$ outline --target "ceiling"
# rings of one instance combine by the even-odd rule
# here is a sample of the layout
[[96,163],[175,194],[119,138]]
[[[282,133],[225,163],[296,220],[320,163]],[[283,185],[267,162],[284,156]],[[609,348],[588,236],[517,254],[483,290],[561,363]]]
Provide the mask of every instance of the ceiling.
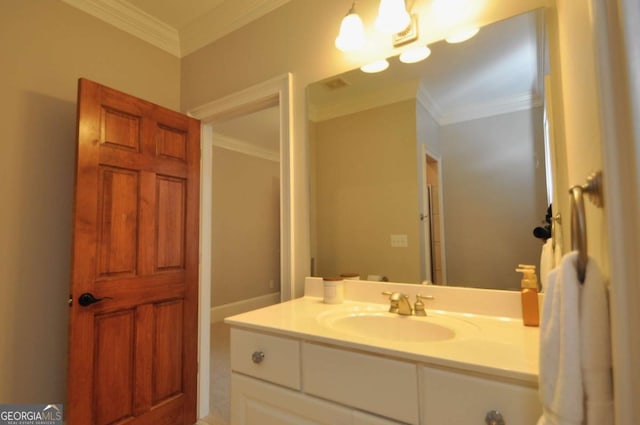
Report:
[[220,8],[225,1],[229,4],[239,4],[232,0],[183,0],[179,1],[171,0],[127,0],[130,4],[165,23],[179,31],[202,16]]

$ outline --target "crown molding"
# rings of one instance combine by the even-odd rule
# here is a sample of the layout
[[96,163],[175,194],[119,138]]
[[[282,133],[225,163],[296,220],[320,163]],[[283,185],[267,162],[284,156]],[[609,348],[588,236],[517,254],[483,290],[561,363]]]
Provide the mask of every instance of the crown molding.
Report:
[[287,3],[292,0],[234,0],[230,2],[225,2],[180,30],[169,25],[129,3],[125,0],[61,0],[65,3],[89,14],[153,45],[179,58],[189,54],[240,28]]
[[175,56],[180,57],[180,41],[178,31],[172,27],[123,0],[61,0],[69,5],[81,10],[155,46]]
[[248,142],[225,136],[214,132],[213,135],[213,146],[229,150],[251,156],[271,161],[278,162],[280,161],[280,157],[279,152],[265,149],[252,144]]
[[443,112],[437,102],[432,98],[425,85],[421,82],[418,88],[416,97],[417,103],[427,110],[433,119],[440,125],[442,125]]
[[282,6],[290,2],[292,0],[253,0],[249,1],[233,0],[233,7],[225,3],[194,21],[180,31],[180,43],[182,56],[185,56],[248,24],[253,21]]
[[466,105],[452,110],[443,112],[441,108],[432,98],[425,87],[421,84],[418,91],[417,100],[420,105],[427,110],[438,124],[442,126],[467,121],[529,109],[543,105],[543,100],[541,96],[536,93],[532,93],[528,92],[506,98],[498,99],[483,103],[478,103]]

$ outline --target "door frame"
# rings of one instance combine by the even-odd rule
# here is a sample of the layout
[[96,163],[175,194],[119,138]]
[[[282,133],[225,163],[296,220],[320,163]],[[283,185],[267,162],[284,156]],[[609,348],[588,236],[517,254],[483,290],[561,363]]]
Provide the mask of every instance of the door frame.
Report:
[[[421,258],[422,263],[421,268],[421,280],[428,280],[433,282],[433,273],[431,259],[432,252],[431,236],[431,213],[428,187],[429,181],[427,174],[427,156],[431,156],[428,151],[425,145],[421,143],[420,167],[419,171],[420,179],[420,188],[422,201],[420,207],[421,211],[420,218],[420,227],[421,243],[423,247]],[[427,217],[430,226],[425,226],[425,216]]]
[[595,55],[600,99],[600,114],[602,121],[603,180],[610,263],[610,302],[612,349],[614,368],[614,385],[615,417],[617,425],[633,425],[640,417],[640,405],[636,402],[640,392],[640,367],[637,362],[640,351],[640,313],[637,307],[637,300],[640,293],[640,270],[635,261],[640,255],[640,127],[640,86],[637,77],[640,66],[640,46],[632,41],[640,18],[640,6],[636,0],[591,0],[590,4],[593,15],[594,36],[596,47]]
[[292,282],[292,223],[291,180],[292,112],[292,76],[290,72],[189,110],[187,114],[202,121],[201,130],[201,181],[199,307],[199,340],[198,417],[203,418],[209,414],[210,378],[210,354],[211,260],[212,238],[211,232],[212,198],[212,178],[213,124],[227,118],[237,116],[250,111],[254,111],[262,105],[277,99],[279,107],[280,125],[280,248],[281,277],[280,300],[285,301],[294,298],[294,286]]
[[[430,151],[425,144],[420,144],[421,148],[420,153],[419,169],[420,179],[420,188],[422,200],[420,207],[423,215],[428,208],[428,197],[427,184],[429,183],[427,175],[427,155],[438,162],[438,177],[440,186],[442,186],[442,168],[441,164],[442,160],[441,156]],[[438,200],[440,220],[439,226],[440,228],[440,242],[441,260],[443,284],[447,283],[446,274],[446,260],[445,253],[444,222],[442,190],[438,190]],[[421,228],[420,232],[422,241],[424,248],[421,260],[425,264],[420,268],[425,274],[431,267],[426,265],[430,260],[429,256],[431,253],[431,245],[430,236],[432,225],[427,233],[424,227],[424,221],[421,219]],[[432,280],[433,283],[433,270],[431,270]],[[431,215],[428,219],[431,220]]]

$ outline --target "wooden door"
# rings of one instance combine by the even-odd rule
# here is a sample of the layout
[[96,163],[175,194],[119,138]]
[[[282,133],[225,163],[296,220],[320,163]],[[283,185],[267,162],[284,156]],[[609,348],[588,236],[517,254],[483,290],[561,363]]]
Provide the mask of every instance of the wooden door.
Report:
[[71,292],[67,419],[68,425],[145,424],[161,425],[192,424],[196,421],[197,363],[199,167],[199,121],[87,80],[80,80],[78,99],[78,145],[74,213],[74,232]]

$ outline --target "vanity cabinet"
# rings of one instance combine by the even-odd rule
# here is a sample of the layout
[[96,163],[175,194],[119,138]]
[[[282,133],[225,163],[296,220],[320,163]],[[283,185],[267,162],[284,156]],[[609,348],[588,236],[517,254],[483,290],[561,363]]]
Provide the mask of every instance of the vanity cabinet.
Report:
[[422,424],[427,425],[470,424],[485,424],[485,418],[488,412],[493,411],[499,412],[504,420],[504,425],[535,425],[542,413],[538,395],[537,388],[520,383],[503,381],[482,376],[423,366],[420,371],[422,406]]
[[[318,355],[326,354],[325,347],[312,347],[297,340],[233,328],[231,328],[231,425],[399,425],[401,423],[354,409],[355,404],[331,402],[338,397],[330,396],[326,400],[313,394],[308,393],[302,384],[306,379],[302,366],[305,362],[305,353],[313,360],[309,365],[314,365]],[[317,373],[310,377],[311,386],[320,394],[335,386],[328,387],[317,375],[327,371],[327,364],[318,367]],[[371,392],[371,388],[361,389],[366,393],[359,395],[361,399]],[[391,392],[381,386],[378,390],[382,395]]]
[[389,357],[345,347],[274,335],[232,327],[231,332],[231,411],[232,425],[392,425],[396,424],[427,425],[484,425],[487,412],[498,410],[504,419],[504,425],[533,425],[542,413],[535,384],[478,374],[456,369],[445,369],[415,361]]

